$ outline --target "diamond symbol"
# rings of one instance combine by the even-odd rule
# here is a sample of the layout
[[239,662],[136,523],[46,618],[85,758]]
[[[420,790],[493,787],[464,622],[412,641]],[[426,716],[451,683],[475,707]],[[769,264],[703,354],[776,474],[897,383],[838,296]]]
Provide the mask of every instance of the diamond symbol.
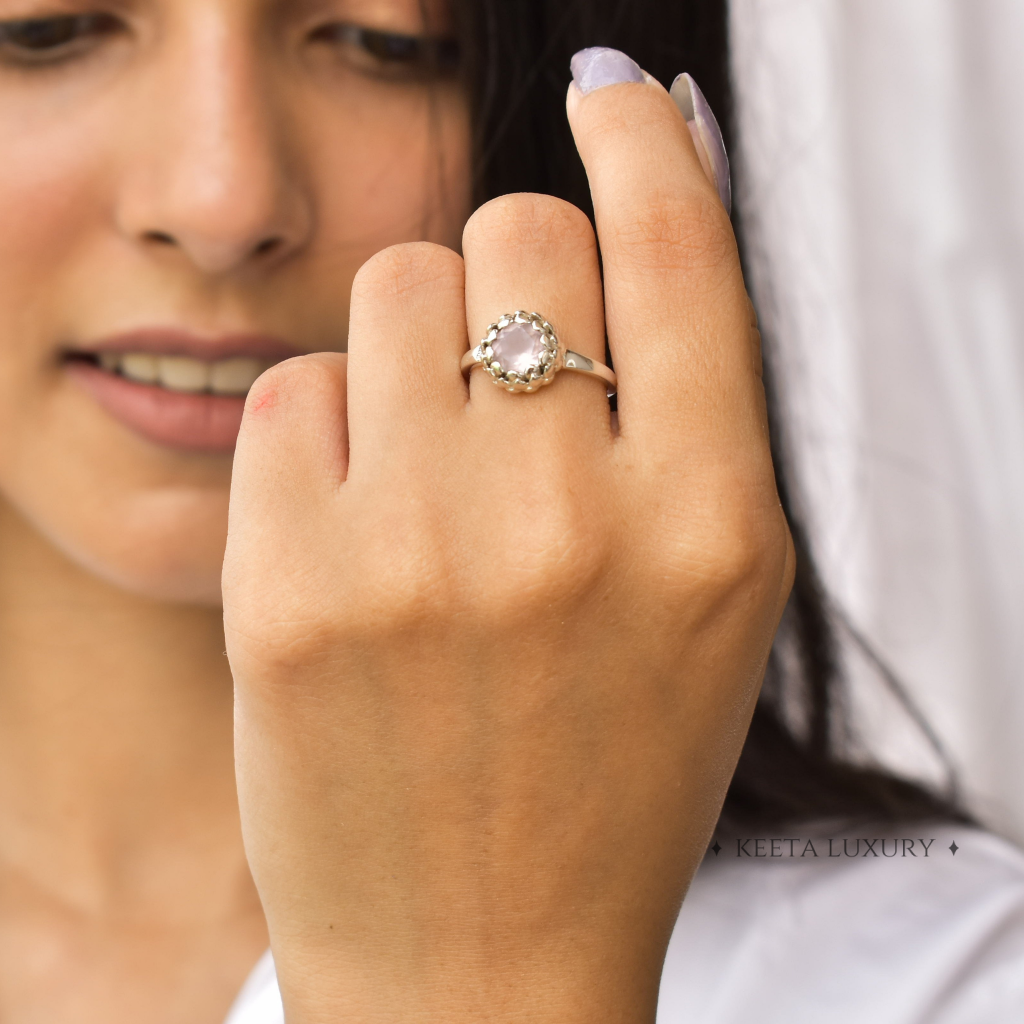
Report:
[[954,856],[959,848],[954,839],[949,848],[951,852]]
[[715,844],[711,848],[714,852],[717,858],[722,848],[716,838]]

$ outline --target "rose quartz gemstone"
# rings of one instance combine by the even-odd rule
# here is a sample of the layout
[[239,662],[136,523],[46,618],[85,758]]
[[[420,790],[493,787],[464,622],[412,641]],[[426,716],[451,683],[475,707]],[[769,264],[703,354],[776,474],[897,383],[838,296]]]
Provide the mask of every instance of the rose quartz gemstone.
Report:
[[499,330],[492,344],[493,359],[499,363],[504,371],[527,375],[531,367],[537,365],[543,352],[543,335],[528,324],[514,323]]

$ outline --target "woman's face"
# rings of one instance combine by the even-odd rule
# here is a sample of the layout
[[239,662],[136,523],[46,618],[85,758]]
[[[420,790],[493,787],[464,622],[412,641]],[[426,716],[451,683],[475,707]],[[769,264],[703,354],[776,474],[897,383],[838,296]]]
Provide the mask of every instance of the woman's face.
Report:
[[449,29],[439,5],[406,0],[0,0],[0,490],[8,502],[74,560],[108,579],[152,598],[217,601],[233,443],[246,387],[266,363],[311,350],[345,350],[350,284],[359,266],[382,246],[422,238],[456,247],[469,204],[467,103],[447,68],[451,50],[435,41]]

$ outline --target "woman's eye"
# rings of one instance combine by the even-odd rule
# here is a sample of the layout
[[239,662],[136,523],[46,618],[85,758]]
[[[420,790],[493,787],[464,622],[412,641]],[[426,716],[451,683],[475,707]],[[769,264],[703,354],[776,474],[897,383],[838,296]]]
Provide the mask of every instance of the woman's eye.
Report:
[[118,31],[122,25],[113,15],[93,13],[0,22],[0,57],[10,62],[35,63],[59,60],[83,50],[100,38]]
[[333,44],[349,51],[361,66],[383,73],[397,75],[450,74],[457,68],[459,61],[459,48],[456,40],[422,35],[409,35],[375,30],[345,23],[337,23],[323,26],[315,30],[310,37],[313,42]]

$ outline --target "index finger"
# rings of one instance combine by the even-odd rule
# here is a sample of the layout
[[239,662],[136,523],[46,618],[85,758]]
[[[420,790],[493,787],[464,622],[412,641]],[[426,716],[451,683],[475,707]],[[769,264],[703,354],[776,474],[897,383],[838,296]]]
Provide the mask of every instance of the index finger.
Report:
[[606,320],[612,354],[619,381],[619,418],[621,433],[659,446],[679,444],[692,451],[694,443],[734,446],[740,438],[764,437],[763,402],[757,368],[751,356],[749,306],[729,216],[703,167],[687,122],[666,90],[616,51],[606,51],[609,74],[587,76],[570,86],[567,104],[569,120],[590,181],[605,276]]

